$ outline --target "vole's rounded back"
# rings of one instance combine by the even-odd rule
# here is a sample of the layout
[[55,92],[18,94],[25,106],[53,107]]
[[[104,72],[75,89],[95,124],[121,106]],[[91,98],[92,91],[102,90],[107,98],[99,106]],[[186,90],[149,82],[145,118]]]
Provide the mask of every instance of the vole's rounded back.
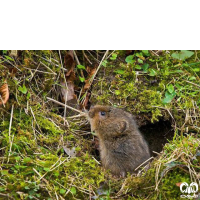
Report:
[[137,167],[145,161],[150,157],[149,149],[147,144],[138,129],[132,115],[129,113],[117,108],[106,106],[97,105],[90,109],[88,114],[88,118],[90,122],[92,131],[95,131],[100,140],[100,152],[101,160],[103,165],[106,169],[110,169],[112,173],[119,176],[121,175],[123,176],[127,174],[127,172],[133,172],[136,167]]

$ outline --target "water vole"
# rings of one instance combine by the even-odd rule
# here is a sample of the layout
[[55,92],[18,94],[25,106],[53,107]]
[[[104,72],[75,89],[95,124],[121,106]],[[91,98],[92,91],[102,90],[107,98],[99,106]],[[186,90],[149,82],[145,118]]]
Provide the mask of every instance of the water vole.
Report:
[[101,162],[105,169],[110,169],[111,173],[117,176],[125,176],[128,172],[133,173],[135,168],[151,157],[150,156],[148,145],[139,131],[135,122],[131,114],[120,109],[108,106],[97,105],[89,110],[88,116],[91,126],[91,130],[95,132],[99,138],[100,152]]

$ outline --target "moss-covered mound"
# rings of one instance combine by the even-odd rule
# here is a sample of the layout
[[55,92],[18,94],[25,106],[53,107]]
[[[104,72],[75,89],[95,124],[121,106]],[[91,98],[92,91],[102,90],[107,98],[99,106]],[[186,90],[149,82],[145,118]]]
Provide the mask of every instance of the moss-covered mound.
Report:
[[[200,162],[200,132],[200,115],[199,111],[200,101],[200,72],[199,51],[143,51],[75,51],[76,65],[70,68],[66,51],[20,51],[14,57],[11,51],[0,51],[0,85],[7,83],[10,95],[8,102],[0,106],[0,199],[125,199],[179,199],[181,194],[180,187],[181,182],[195,182],[199,184]],[[134,114],[140,127],[145,126],[147,132],[144,136],[148,137],[148,124],[152,138],[153,130],[151,124],[159,121],[166,121],[171,124],[172,138],[165,145],[162,152],[157,152],[150,165],[149,170],[142,169],[138,175],[130,175],[126,178],[117,179],[101,167],[98,151],[98,141],[90,132],[89,124],[85,118],[75,116],[64,118],[66,111],[60,106],[49,101],[48,96],[58,101],[62,99],[62,81],[69,77],[73,69],[70,80],[73,86],[74,95],[77,102],[76,108],[86,106],[87,108],[91,104],[105,104],[120,107]],[[160,134],[166,141],[164,128],[161,122]]]

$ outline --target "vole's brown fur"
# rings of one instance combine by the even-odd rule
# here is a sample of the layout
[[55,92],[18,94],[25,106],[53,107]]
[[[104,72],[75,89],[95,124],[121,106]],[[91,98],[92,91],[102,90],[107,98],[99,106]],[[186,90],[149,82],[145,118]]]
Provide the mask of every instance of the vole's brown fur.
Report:
[[91,130],[95,132],[99,138],[100,144],[100,155],[103,166],[111,171],[111,173],[117,176],[125,176],[128,172],[133,173],[135,168],[136,168],[150,157],[149,149],[147,144],[143,137],[139,131],[135,122],[131,114],[122,110],[113,107],[97,105],[89,110],[88,116],[91,126]]

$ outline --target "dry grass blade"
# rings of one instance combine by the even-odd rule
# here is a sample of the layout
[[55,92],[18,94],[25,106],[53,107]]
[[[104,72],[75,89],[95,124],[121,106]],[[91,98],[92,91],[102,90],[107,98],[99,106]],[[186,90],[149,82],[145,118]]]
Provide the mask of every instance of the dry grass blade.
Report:
[[137,170],[142,166],[149,161],[155,157],[151,157],[145,161],[136,168],[135,171]]
[[10,148],[8,158],[7,163],[9,163],[9,159],[12,147],[12,143],[14,138],[14,134],[11,140],[11,131],[12,123],[13,115],[14,105],[12,105],[11,114],[10,118],[9,131],[9,138]]

